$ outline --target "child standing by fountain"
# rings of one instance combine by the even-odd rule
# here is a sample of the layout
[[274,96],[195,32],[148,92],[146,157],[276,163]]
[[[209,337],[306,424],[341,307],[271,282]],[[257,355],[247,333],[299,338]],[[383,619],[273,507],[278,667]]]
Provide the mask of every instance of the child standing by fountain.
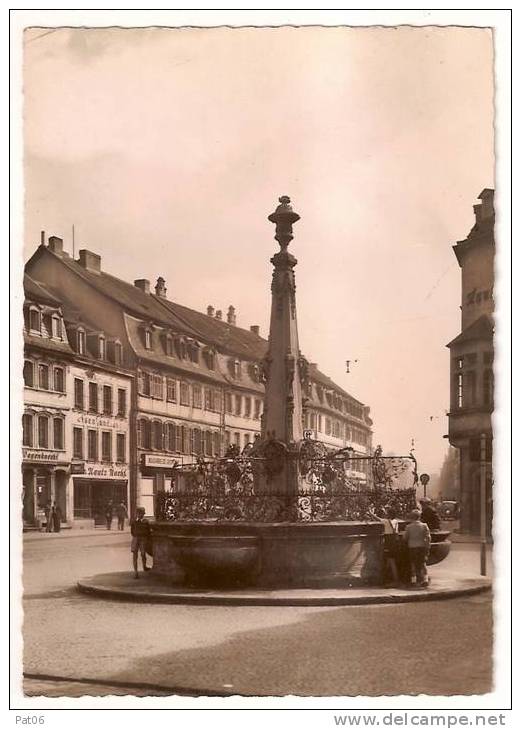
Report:
[[136,518],[131,521],[130,525],[132,538],[131,545],[131,550],[133,558],[134,576],[138,580],[138,551],[141,555],[143,568],[144,572],[150,569],[146,564],[146,553],[147,543],[150,537],[151,531],[149,522],[145,517],[145,509],[142,507],[138,507],[136,513]]
[[420,520],[421,513],[417,508],[411,511],[411,517],[412,521],[406,526],[404,534],[404,540],[408,548],[411,568],[416,577],[416,586],[428,587],[429,579],[427,575],[426,562],[431,542],[429,526]]

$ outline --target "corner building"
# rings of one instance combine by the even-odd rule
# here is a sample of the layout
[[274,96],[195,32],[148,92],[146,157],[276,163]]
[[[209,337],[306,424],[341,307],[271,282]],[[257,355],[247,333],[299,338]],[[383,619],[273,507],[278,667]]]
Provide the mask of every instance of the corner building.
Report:
[[492,415],[494,407],[494,374],[493,370],[494,352],[493,338],[494,332],[494,261],[495,251],[494,228],[494,190],[484,189],[479,196],[480,203],[474,206],[475,223],[466,239],[458,242],[453,249],[461,269],[461,333],[447,345],[450,351],[450,404],[448,437],[450,444],[460,451],[460,480],[461,530],[466,533],[480,534],[481,506],[480,470],[481,454],[481,438],[485,435],[486,483],[486,516],[488,533],[491,533],[493,510],[493,491],[492,458],[493,442]]
[[[237,326],[235,308],[229,305],[224,319],[222,311],[209,306],[204,314],[169,300],[165,280],[160,276],[152,290],[149,280],[139,279],[131,284],[102,271],[100,255],[83,249],[75,261],[64,252],[61,239],[52,236],[47,245],[41,244],[26,266],[27,273],[59,292],[65,310],[70,311],[71,332],[73,313],[79,321],[89,322],[85,328],[94,346],[103,346],[113,359],[116,351],[127,370],[130,384],[127,445],[129,452],[130,507],[144,506],[147,514],[152,517],[155,493],[170,488],[173,463],[192,463],[199,457],[223,456],[228,446],[234,444],[242,451],[260,433],[264,396],[262,362],[267,350],[267,341],[260,336],[258,325],[247,330]],[[332,448],[352,446],[356,455],[369,455],[371,451],[372,424],[367,407],[337,385],[312,364],[310,368],[310,385],[306,397],[304,424],[316,437]],[[88,447],[89,429],[108,432],[111,428],[101,421],[90,429],[87,421],[74,425],[83,428],[83,438]],[[351,475],[366,483],[369,477],[366,468],[352,461]],[[84,410],[76,408],[76,418],[86,415]],[[76,474],[75,482],[85,478],[85,474]],[[100,335],[106,344],[99,345]]]

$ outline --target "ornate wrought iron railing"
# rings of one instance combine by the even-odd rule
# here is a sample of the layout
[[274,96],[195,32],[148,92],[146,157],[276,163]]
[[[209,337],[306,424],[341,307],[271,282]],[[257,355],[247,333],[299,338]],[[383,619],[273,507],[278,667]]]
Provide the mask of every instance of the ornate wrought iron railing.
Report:
[[[206,461],[200,458],[197,463],[189,466],[177,465],[173,471],[171,489],[157,494],[155,503],[156,519],[171,521],[315,522],[320,521],[371,521],[375,515],[384,516],[391,507],[397,517],[405,517],[416,504],[417,466],[412,453],[405,457],[383,456],[379,446],[372,457],[354,457],[350,448],[330,453],[318,443],[300,449],[296,456],[302,487],[293,495],[255,492],[255,473],[270,468],[265,458],[256,456],[254,450],[239,454],[231,448],[225,458]],[[369,465],[365,469],[370,478],[364,482],[351,474],[361,470],[360,460]],[[406,474],[413,482],[404,487],[403,479]],[[401,487],[394,487],[401,481]]]

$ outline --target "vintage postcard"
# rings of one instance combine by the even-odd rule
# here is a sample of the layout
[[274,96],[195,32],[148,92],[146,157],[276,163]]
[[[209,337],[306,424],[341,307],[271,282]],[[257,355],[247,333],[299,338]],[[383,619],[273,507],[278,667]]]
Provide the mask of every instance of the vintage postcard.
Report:
[[[499,258],[509,255],[507,189],[497,185],[497,35],[494,26],[468,11],[468,22],[427,22],[369,22],[181,22],[139,22],[107,10],[107,21],[55,22],[52,11],[39,11],[39,22],[19,22],[13,42],[20,44],[23,224],[20,241],[13,239],[17,365],[12,438],[20,438],[12,482],[13,528],[20,540],[22,623],[18,706],[74,707],[85,696],[96,700],[84,708],[118,707],[173,707],[176,701],[205,697],[221,706],[268,707],[278,698],[366,697],[377,710],[401,696],[415,716],[432,707],[458,707],[475,727],[485,709],[501,710],[485,700],[507,684],[493,669],[499,611],[492,592],[499,569],[508,582],[509,560],[497,557],[508,542],[509,478],[495,466],[509,436],[504,420],[508,357],[498,338],[508,324],[506,271]],[[335,709],[335,724],[351,725],[350,715]]]

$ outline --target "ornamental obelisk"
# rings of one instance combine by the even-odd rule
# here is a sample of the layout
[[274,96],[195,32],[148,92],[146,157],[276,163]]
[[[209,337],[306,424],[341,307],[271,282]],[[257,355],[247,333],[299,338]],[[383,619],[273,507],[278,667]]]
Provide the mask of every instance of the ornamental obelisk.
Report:
[[295,277],[294,268],[298,261],[287,249],[293,237],[293,226],[301,217],[291,208],[289,196],[280,196],[278,208],[267,218],[276,225],[275,237],[281,249],[270,258],[273,265],[271,315],[268,351],[264,361],[265,399],[260,449],[266,460],[265,469],[256,486],[257,492],[290,495],[298,491],[300,480],[296,457],[303,435],[303,402],[302,383],[307,379],[307,363],[300,354],[298,338],[295,290]]

